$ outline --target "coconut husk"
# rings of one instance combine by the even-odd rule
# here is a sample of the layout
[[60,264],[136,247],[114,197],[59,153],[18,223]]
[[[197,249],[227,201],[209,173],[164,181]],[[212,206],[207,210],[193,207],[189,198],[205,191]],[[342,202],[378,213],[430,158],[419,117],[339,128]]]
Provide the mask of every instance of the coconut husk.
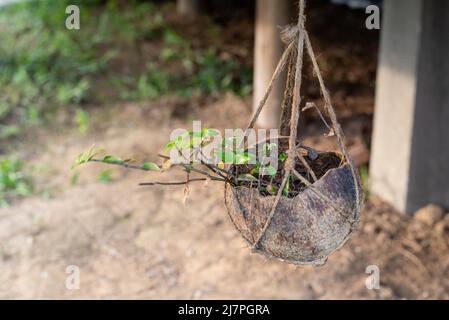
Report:
[[[329,171],[315,183],[305,189],[294,198],[281,197],[273,215],[270,221],[268,221],[271,210],[276,200],[276,196],[262,196],[257,189],[245,186],[233,187],[228,184],[225,188],[225,201],[229,216],[240,233],[253,247],[255,251],[270,258],[274,258],[298,265],[322,265],[332,253],[344,245],[357,226],[360,208],[355,190],[354,180],[349,166],[346,164],[340,167]],[[267,222],[269,223],[266,229],[263,228]]]

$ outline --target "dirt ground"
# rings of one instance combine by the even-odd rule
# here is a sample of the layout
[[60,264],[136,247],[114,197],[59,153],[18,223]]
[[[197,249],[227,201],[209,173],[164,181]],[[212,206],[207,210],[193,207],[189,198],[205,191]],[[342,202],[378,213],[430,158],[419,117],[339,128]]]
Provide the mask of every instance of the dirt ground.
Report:
[[[298,267],[267,259],[253,253],[232,226],[225,209],[222,184],[192,185],[189,201],[183,205],[183,187],[138,187],[137,183],[156,179],[153,173],[144,174],[118,169],[114,171],[115,180],[107,184],[98,182],[97,175],[105,168],[99,164],[82,167],[78,185],[70,186],[70,166],[77,154],[95,143],[114,154],[145,160],[144,155],[154,155],[162,149],[172,129],[189,126],[188,122],[176,117],[180,108],[194,119],[200,116],[205,126],[226,127],[231,119],[233,127],[243,127],[249,117],[250,101],[228,95],[202,109],[188,108],[169,98],[150,103],[111,106],[108,115],[98,112],[93,114],[93,123],[98,123],[91,134],[80,138],[68,129],[56,128],[51,132],[38,132],[23,145],[27,158],[40,173],[37,184],[49,192],[46,197],[37,196],[16,202],[9,208],[0,209],[0,298],[58,298],[219,299],[412,299],[449,298],[449,219],[412,219],[398,213],[379,200],[373,199],[368,201],[363,212],[361,227],[349,243],[331,257],[323,268]],[[66,288],[66,267],[76,265],[80,271],[80,289],[71,291]],[[380,290],[366,289],[366,267],[376,265],[380,271]],[[180,172],[157,178],[171,180],[182,177]]]
[[[360,229],[341,250],[332,255],[324,267],[298,267],[267,259],[252,252],[234,228],[226,213],[223,197],[223,184],[191,184],[190,198],[184,205],[183,187],[138,187],[139,182],[183,179],[181,171],[163,174],[132,172],[117,168],[112,169],[113,182],[99,183],[98,175],[109,167],[93,164],[78,169],[80,175],[77,184],[70,183],[74,172],[69,169],[77,155],[95,145],[106,149],[108,153],[123,157],[133,157],[140,161],[155,161],[174,128],[190,128],[192,119],[203,120],[203,127],[224,128],[244,128],[250,116],[251,98],[242,99],[229,94],[218,99],[206,98],[186,103],[176,98],[162,98],[153,102],[124,103],[89,109],[91,127],[89,134],[83,136],[76,132],[66,114],[55,120],[51,127],[33,132],[12,147],[32,170],[37,191],[35,196],[11,203],[11,207],[0,209],[0,299],[34,298],[51,299],[55,298],[213,299],[449,299],[449,216],[433,208],[424,209],[414,218],[402,215],[377,198],[369,198],[362,213]],[[368,161],[363,145],[368,146],[371,132],[378,35],[363,30],[364,13],[355,15],[344,9],[327,6],[310,12],[309,20],[312,39],[348,142],[363,164]],[[241,43],[251,44],[252,22],[238,18],[243,27],[234,20],[225,20],[223,42],[230,45],[224,51],[241,50]],[[323,131],[315,117],[305,114],[305,133],[309,145],[325,150],[334,148],[334,141],[322,138]],[[80,273],[80,288],[75,290],[66,289],[67,266],[78,266]],[[373,265],[380,269],[380,289],[367,290],[366,283]],[[305,79],[305,94],[309,100],[319,99],[319,93],[310,76]],[[328,27],[332,21],[338,21],[338,28]]]

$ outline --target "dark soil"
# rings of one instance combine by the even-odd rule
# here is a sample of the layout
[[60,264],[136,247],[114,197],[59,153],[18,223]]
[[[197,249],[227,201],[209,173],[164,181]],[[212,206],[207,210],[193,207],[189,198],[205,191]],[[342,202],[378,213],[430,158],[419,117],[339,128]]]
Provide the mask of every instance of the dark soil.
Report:
[[[341,155],[333,152],[313,152],[313,154],[309,152],[304,153],[301,148],[301,153],[318,180],[322,178],[328,171],[339,167],[344,164],[344,162]],[[264,196],[270,196],[275,195],[281,186],[285,171],[285,161],[278,160],[278,171],[276,176],[262,175],[256,175],[260,182],[253,182],[245,181],[238,184],[250,188],[258,188],[261,195]],[[293,175],[292,174],[289,180],[288,195],[286,191],[283,195],[289,198],[293,198],[303,191],[307,186]],[[312,177],[308,169],[296,157],[295,170],[304,177],[312,184],[315,182]],[[231,173],[237,177],[244,174],[250,174],[257,165],[242,165],[238,166],[235,166],[231,169]],[[287,152],[288,148],[280,146],[282,149],[278,152]]]

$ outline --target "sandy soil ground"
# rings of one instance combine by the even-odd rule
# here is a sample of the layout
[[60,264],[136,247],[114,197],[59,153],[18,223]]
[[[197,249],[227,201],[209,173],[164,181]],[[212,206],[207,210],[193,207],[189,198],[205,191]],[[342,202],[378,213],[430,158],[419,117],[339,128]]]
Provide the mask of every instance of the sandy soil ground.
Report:
[[[325,266],[317,268],[292,266],[253,254],[233,227],[225,211],[222,184],[192,185],[190,198],[184,206],[182,188],[146,188],[137,186],[138,182],[153,180],[155,175],[130,172],[120,169],[114,171],[115,180],[107,184],[98,182],[97,175],[106,168],[100,165],[90,165],[82,168],[79,183],[74,186],[70,186],[70,166],[78,153],[89,148],[92,143],[106,148],[109,153],[142,159],[161,150],[173,128],[187,127],[189,123],[176,116],[182,113],[190,118],[201,118],[205,126],[226,127],[243,127],[249,116],[250,103],[229,95],[203,109],[185,107],[173,99],[164,99],[157,102],[111,107],[107,115],[100,113],[92,115],[95,128],[89,135],[81,137],[62,127],[53,131],[37,133],[24,145],[25,155],[39,172],[36,184],[50,193],[45,197],[37,196],[14,203],[10,208],[0,210],[0,298],[126,298],[153,299],[157,298],[210,299],[224,298],[237,299],[358,299],[407,299],[449,298],[449,219],[425,214],[413,220],[396,212],[376,198],[368,201],[364,210],[360,230],[344,248],[333,255]],[[66,289],[66,268],[72,264],[80,268],[80,289],[72,290]],[[380,290],[368,290],[366,267],[376,265],[380,271]],[[180,172],[159,178],[169,180],[183,177]]]

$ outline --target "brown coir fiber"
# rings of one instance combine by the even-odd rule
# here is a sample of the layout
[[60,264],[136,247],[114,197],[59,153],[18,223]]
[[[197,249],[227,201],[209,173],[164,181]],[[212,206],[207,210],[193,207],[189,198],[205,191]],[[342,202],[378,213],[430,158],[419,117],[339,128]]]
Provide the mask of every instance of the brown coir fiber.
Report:
[[275,196],[265,196],[260,194],[257,189],[246,186],[234,187],[226,184],[225,193],[225,201],[228,213],[236,228],[248,242],[252,245],[254,250],[270,258],[275,258],[298,265],[310,264],[315,265],[321,265],[325,263],[328,256],[341,247],[349,238],[352,232],[356,229],[360,208],[355,191],[354,180],[350,168],[346,163],[337,168],[330,169],[315,183],[301,191],[293,198],[281,197],[277,205],[273,216],[266,229],[263,230],[275,201]]

